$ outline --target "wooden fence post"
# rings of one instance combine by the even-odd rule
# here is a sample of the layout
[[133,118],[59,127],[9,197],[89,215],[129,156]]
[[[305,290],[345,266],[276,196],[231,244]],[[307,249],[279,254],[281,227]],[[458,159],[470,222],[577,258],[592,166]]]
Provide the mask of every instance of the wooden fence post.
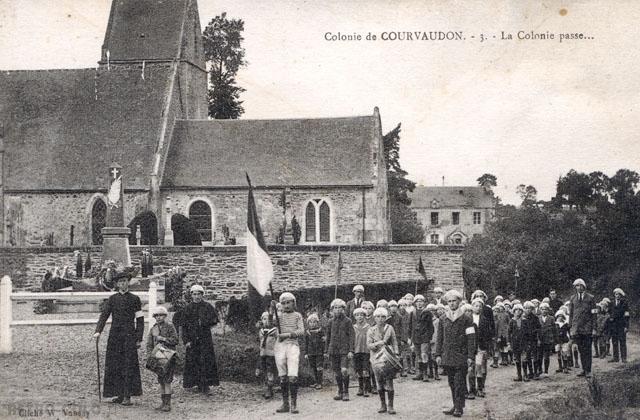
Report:
[[12,283],[9,276],[4,276],[0,282],[0,353],[4,354],[8,354],[12,353],[12,332],[11,328],[12,316],[12,303],[11,299],[12,287]]
[[153,317],[153,313],[157,306],[157,291],[158,287],[156,282],[151,281],[149,285],[148,298],[148,311],[149,327],[152,327],[154,325],[155,321]]

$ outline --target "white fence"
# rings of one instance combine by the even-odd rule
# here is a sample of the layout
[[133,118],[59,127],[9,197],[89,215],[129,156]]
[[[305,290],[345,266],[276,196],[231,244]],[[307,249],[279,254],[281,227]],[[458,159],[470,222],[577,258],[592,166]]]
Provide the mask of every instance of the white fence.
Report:
[[[0,282],[0,353],[9,354],[13,351],[12,336],[12,327],[46,325],[84,325],[97,324],[98,319],[52,319],[40,320],[34,319],[13,321],[13,306],[12,301],[26,301],[45,300],[68,301],[99,302],[111,296],[114,292],[12,292],[12,282],[9,276],[4,276]],[[148,313],[147,322],[151,323],[153,319],[152,314],[157,306],[158,288],[157,284],[152,281],[149,285],[149,290],[144,292],[131,292],[139,297],[143,303],[148,301]]]

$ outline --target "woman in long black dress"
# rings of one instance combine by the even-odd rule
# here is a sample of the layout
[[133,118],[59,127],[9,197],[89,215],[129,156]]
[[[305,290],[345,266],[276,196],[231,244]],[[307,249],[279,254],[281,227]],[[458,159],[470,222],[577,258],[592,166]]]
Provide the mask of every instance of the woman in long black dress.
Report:
[[186,356],[183,380],[183,388],[190,388],[197,386],[200,392],[209,394],[209,386],[219,386],[219,380],[212,336],[211,328],[218,323],[218,318],[214,307],[203,300],[204,290],[200,285],[193,285],[190,290],[193,301],[184,308],[181,320],[183,332],[182,338],[186,348]]

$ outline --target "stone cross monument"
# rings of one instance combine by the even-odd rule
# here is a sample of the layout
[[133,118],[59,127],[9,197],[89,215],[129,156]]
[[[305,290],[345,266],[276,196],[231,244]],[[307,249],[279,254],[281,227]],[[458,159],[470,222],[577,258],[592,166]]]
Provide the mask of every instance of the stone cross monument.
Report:
[[129,246],[129,241],[130,229],[124,226],[124,182],[121,166],[114,162],[109,166],[109,178],[107,196],[107,215],[106,226],[102,229],[103,239],[103,250],[102,261],[112,260],[127,267],[131,266],[131,262]]

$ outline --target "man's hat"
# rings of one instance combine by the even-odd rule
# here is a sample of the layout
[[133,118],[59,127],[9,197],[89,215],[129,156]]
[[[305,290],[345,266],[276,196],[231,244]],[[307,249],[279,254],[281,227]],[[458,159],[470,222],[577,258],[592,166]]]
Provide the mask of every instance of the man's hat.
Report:
[[191,293],[198,292],[204,294],[204,288],[200,285],[194,284],[196,285],[191,286],[190,291]]
[[360,291],[360,292],[364,292],[364,287],[361,285],[355,285],[352,290],[353,292]]
[[152,316],[160,315],[164,315],[167,316],[168,314],[168,312],[166,308],[162,306],[157,306],[154,310]]
[[580,278],[577,278],[573,283],[573,287],[575,287],[579,285],[582,285],[585,289],[586,287],[586,285],[584,280]]

